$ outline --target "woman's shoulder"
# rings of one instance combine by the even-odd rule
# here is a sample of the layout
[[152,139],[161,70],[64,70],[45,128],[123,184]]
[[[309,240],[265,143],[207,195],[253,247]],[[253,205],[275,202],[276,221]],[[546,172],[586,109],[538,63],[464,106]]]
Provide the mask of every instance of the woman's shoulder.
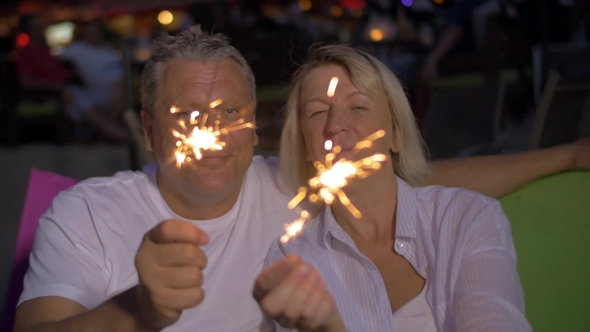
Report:
[[457,231],[466,229],[490,222],[494,224],[499,214],[503,214],[501,205],[497,200],[475,192],[460,188],[450,188],[439,186],[428,186],[430,187],[417,188],[416,198],[418,213],[427,224],[433,227],[438,228],[443,226],[447,228],[456,228]]
[[438,208],[446,209],[450,206],[457,207],[462,207],[472,209],[483,209],[490,205],[498,204],[497,200],[476,192],[461,188],[438,186],[428,186],[424,187],[416,188],[416,195],[419,202],[424,205],[432,205]]

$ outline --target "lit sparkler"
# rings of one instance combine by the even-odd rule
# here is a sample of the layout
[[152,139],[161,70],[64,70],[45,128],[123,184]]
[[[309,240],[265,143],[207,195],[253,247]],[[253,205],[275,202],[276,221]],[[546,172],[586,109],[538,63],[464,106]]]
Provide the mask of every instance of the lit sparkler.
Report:
[[[200,112],[196,110],[190,113],[190,117],[189,124],[193,127],[189,134],[185,135],[173,129],[172,134],[178,139],[176,143],[176,149],[174,152],[174,156],[178,168],[185,162],[189,162],[193,159],[200,160],[203,155],[203,151],[209,150],[211,151],[222,150],[225,146],[225,142],[220,140],[220,136],[229,134],[231,132],[247,128],[255,128],[254,122],[247,122],[243,119],[233,122],[223,128],[220,128],[220,115],[218,114],[213,126],[207,126],[208,113],[204,112],[201,119],[198,119]],[[223,103],[223,100],[219,99],[210,103],[210,108],[214,108]],[[170,113],[177,113],[182,110],[176,106],[171,106]],[[183,130],[189,130],[182,119],[179,123]]]
[[[350,201],[342,189],[354,178],[365,178],[371,175],[371,171],[380,169],[381,163],[387,159],[386,155],[382,154],[376,154],[353,162],[344,158],[334,163],[336,156],[342,149],[338,146],[332,147],[332,141],[326,140],[324,148],[330,152],[326,156],[324,164],[318,161],[314,163],[318,175],[309,180],[309,187],[302,186],[295,197],[288,204],[288,208],[293,209],[307,197],[313,204],[321,200],[326,204],[331,205],[337,197],[352,215],[358,219],[362,217],[361,213]],[[285,243],[298,234],[302,229],[309,216],[309,212],[303,210],[300,214],[300,218],[291,223],[284,226],[286,233],[280,240]],[[357,144],[352,150],[356,152],[371,146],[373,141],[384,136],[384,130],[379,130]]]
[[[306,187],[301,187],[297,195],[289,202],[288,207],[291,209],[298,205],[307,195],[311,191],[315,191],[309,195],[309,200],[313,203],[321,201],[327,204],[332,204],[337,197],[345,207],[357,218],[361,218],[362,214],[358,210],[350,201],[342,189],[354,178],[364,178],[370,175],[370,171],[377,170],[381,168],[381,163],[387,159],[386,155],[382,154],[376,154],[353,162],[344,158],[334,163],[335,155],[342,150],[338,145],[331,149],[332,141],[326,141],[325,148],[331,150],[326,156],[324,164],[316,160],[314,166],[318,172],[316,176],[309,180],[309,189]],[[356,152],[371,146],[373,141],[384,136],[385,132],[382,129],[356,144],[352,150]]]
[[286,224],[284,227],[286,232],[286,234],[281,237],[280,240],[283,244],[284,243],[288,242],[291,238],[296,236],[302,229],[305,223],[309,218],[310,215],[308,211],[304,210],[300,211],[300,216],[297,220],[290,224]]

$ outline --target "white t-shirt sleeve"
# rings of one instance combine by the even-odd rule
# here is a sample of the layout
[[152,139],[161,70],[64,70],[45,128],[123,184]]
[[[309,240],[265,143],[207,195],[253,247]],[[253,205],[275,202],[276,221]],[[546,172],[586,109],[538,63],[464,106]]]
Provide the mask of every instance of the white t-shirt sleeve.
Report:
[[108,282],[108,270],[105,261],[104,248],[106,244],[102,243],[93,220],[92,215],[84,199],[80,196],[71,192],[62,192],[54,200],[50,208],[40,219],[32,251],[30,255],[30,266],[24,278],[24,289],[18,304],[31,299],[46,296],[57,296],[67,298],[79,303],[88,309],[96,307],[104,301]]

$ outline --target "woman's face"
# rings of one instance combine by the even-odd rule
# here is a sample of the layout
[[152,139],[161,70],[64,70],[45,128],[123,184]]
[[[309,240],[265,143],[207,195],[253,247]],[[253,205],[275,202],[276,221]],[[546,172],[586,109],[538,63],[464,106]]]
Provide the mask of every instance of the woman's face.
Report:
[[[382,95],[375,93],[370,96],[362,93],[355,87],[346,71],[342,66],[331,64],[316,68],[307,74],[303,80],[300,95],[300,119],[302,133],[305,141],[307,159],[311,161],[323,161],[327,152],[325,148],[325,140],[331,140],[334,146],[339,146],[343,149],[336,159],[345,158],[352,161],[378,153],[389,155],[390,150],[398,152],[397,144],[392,137],[393,133],[392,119],[386,99]],[[381,129],[385,130],[385,136],[375,141],[371,147],[358,152],[353,152],[352,148],[360,141]],[[334,95],[330,98],[327,93],[331,81],[335,76],[339,79]]]

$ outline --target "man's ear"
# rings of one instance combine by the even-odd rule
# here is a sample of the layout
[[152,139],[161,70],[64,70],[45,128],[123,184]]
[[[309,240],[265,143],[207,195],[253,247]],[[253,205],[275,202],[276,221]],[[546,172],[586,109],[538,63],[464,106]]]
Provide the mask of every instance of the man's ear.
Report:
[[[256,126],[251,130],[253,130],[254,140],[254,146],[257,146],[259,142],[259,138],[256,131]],[[256,124],[256,116],[254,112],[253,117],[253,123]]]
[[146,147],[147,151],[153,152],[154,150],[153,137],[153,115],[149,114],[146,110],[142,110],[141,113],[141,117],[143,126],[143,130]]

